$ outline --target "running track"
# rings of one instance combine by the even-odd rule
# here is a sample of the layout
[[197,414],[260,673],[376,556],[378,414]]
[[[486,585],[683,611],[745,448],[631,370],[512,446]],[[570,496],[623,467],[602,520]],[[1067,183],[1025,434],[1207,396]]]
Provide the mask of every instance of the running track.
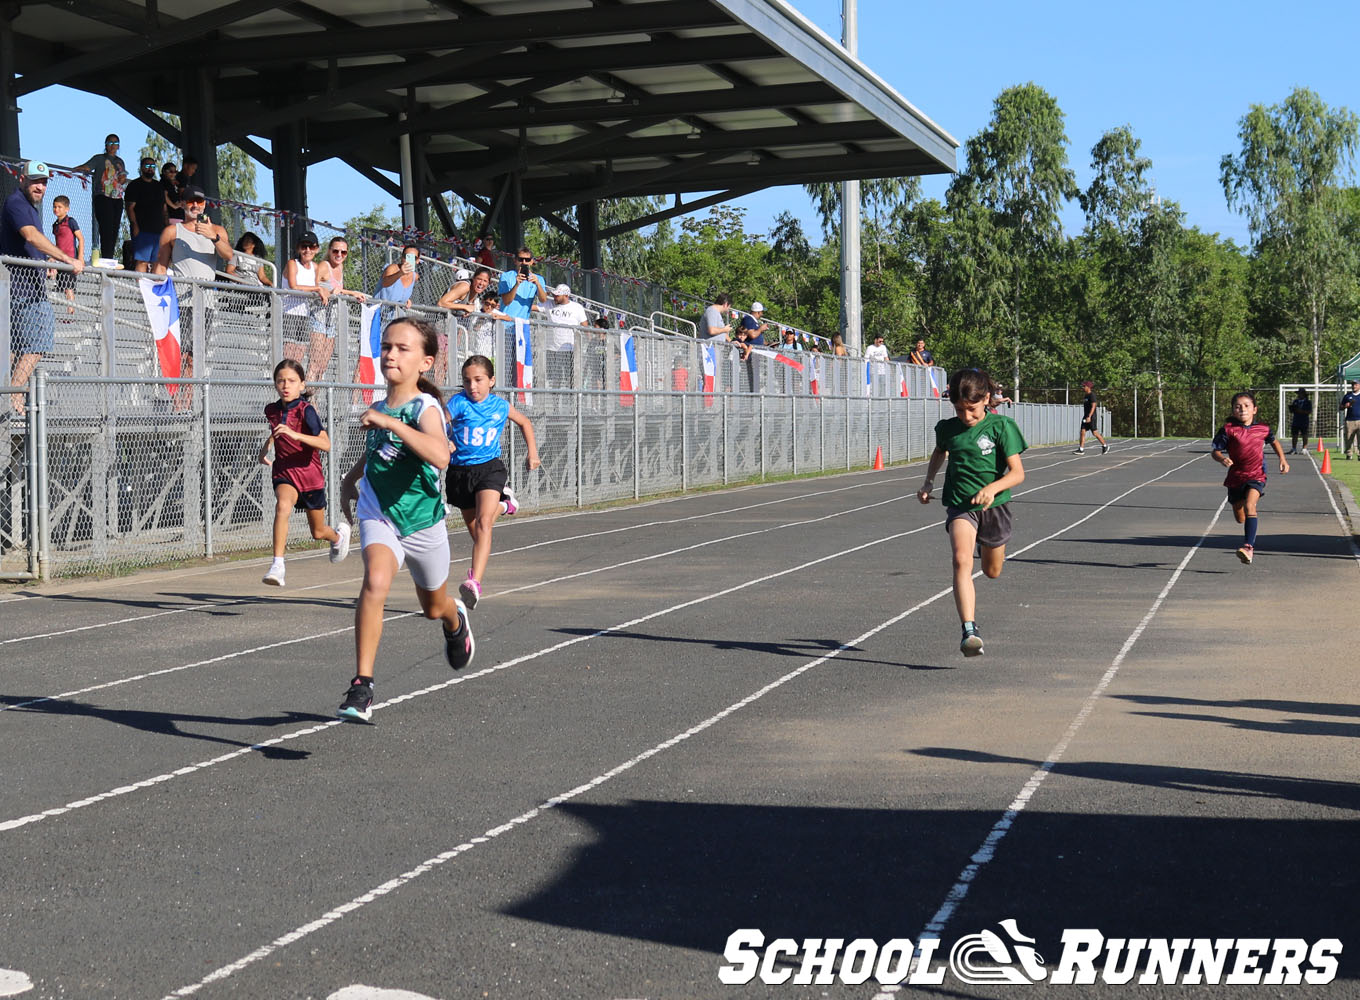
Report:
[[[351,611],[362,563],[331,566],[320,553],[289,559],[287,589],[263,588],[261,560],[0,594],[0,732],[5,760],[0,835],[7,862],[0,904],[0,996],[84,998],[383,996],[355,984],[435,998],[648,998],[812,996],[807,986],[721,986],[716,975],[729,933],[759,927],[770,937],[958,938],[1012,918],[1051,955],[1065,927],[1098,927],[1109,937],[1338,937],[1346,944],[1337,980],[1308,996],[1360,996],[1357,843],[1359,718],[1349,606],[1360,591],[1360,567],[1341,506],[1306,457],[1269,482],[1255,566],[1232,555],[1240,537],[1203,442],[1122,440],[1109,455],[1031,450],[1004,576],[977,582],[986,656],[960,657],[941,507],[915,502],[921,466],[729,490],[610,510],[500,521],[470,670],[450,674],[435,625],[419,618],[407,575],[395,586],[379,660],[374,725],[339,724],[332,717],[352,668]],[[1001,996],[955,982],[936,988],[816,987],[816,996]],[[467,539],[455,535],[453,579],[466,572]],[[1122,988],[1095,986],[1081,995],[1118,996]]]

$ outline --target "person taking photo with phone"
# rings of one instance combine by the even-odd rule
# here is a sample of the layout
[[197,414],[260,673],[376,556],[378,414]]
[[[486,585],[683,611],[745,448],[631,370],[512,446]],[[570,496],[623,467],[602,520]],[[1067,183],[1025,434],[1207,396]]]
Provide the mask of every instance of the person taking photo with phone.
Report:
[[374,299],[397,303],[406,308],[411,305],[412,292],[418,276],[417,267],[421,253],[419,247],[413,244],[405,244],[397,261],[387,265],[373,294]]
[[534,304],[544,304],[549,297],[541,277],[532,270],[535,259],[531,250],[522,246],[514,255],[514,269],[502,273],[498,289],[502,312],[513,318],[530,318]]

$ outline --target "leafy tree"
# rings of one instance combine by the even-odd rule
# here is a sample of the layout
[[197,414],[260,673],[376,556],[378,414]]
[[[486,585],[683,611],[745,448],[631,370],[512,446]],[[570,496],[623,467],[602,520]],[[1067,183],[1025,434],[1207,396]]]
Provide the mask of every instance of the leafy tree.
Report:
[[1259,256],[1278,258],[1271,272],[1279,280],[1279,305],[1296,327],[1307,331],[1314,382],[1319,379],[1330,307],[1355,293],[1355,247],[1345,239],[1346,204],[1342,188],[1352,174],[1352,163],[1360,137],[1360,119],[1346,108],[1331,109],[1311,90],[1299,87],[1277,106],[1253,105],[1239,123],[1240,154],[1223,156],[1219,173],[1228,204],[1245,215]]
[[967,170],[951,186],[952,206],[960,210],[954,221],[961,226],[977,273],[970,285],[983,300],[982,312],[1003,321],[1010,332],[1012,388],[1018,394],[1021,387],[1021,351],[1026,332],[1034,345],[1039,343],[1038,310],[1044,306],[1043,289],[1026,283],[1027,273],[1036,272],[1056,258],[1063,233],[1059,214],[1065,201],[1077,195],[1074,175],[1068,165],[1064,116],[1053,97],[1033,82],[1007,89],[997,97],[988,126],[966,143]]
[[[250,204],[257,204],[256,167],[254,160],[234,144],[224,144],[217,147],[219,195],[224,199]],[[138,155],[155,157],[157,163],[174,162],[182,165],[183,153],[156,132],[148,131],[145,142]],[[180,117],[159,111],[155,112],[178,130],[181,126]]]

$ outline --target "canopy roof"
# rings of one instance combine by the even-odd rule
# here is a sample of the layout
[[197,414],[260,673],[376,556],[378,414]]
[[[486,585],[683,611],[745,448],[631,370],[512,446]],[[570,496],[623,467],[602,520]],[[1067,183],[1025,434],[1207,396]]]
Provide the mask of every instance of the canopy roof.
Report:
[[107,96],[150,123],[149,107],[187,115],[189,81],[210,78],[215,139],[235,142],[272,168],[272,155],[251,137],[299,136],[304,165],[337,156],[391,189],[372,168],[399,171],[399,136],[410,131],[422,156],[425,189],[493,199],[513,175],[530,215],[602,198],[707,191],[730,197],[772,185],[952,172],[958,142],[783,0],[330,0],[240,0],[222,5],[195,0],[51,0],[24,4],[14,22],[18,96],[59,83]]

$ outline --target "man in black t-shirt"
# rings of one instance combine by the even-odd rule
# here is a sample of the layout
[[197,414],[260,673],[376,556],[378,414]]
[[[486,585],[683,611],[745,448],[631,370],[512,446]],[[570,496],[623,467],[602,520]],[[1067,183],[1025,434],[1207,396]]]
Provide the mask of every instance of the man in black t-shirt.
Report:
[[1084,454],[1084,442],[1087,431],[1091,432],[1095,439],[1101,444],[1102,455],[1109,451],[1109,445],[1096,428],[1097,414],[1097,402],[1092,381],[1081,382],[1085,393],[1083,404],[1083,414],[1080,429],[1078,447],[1073,454]]
[[156,177],[156,163],[153,157],[146,156],[141,159],[139,176],[127,184],[124,196],[130,227],[133,256],[136,272],[147,272],[158,253],[160,237],[167,224],[164,187]]

